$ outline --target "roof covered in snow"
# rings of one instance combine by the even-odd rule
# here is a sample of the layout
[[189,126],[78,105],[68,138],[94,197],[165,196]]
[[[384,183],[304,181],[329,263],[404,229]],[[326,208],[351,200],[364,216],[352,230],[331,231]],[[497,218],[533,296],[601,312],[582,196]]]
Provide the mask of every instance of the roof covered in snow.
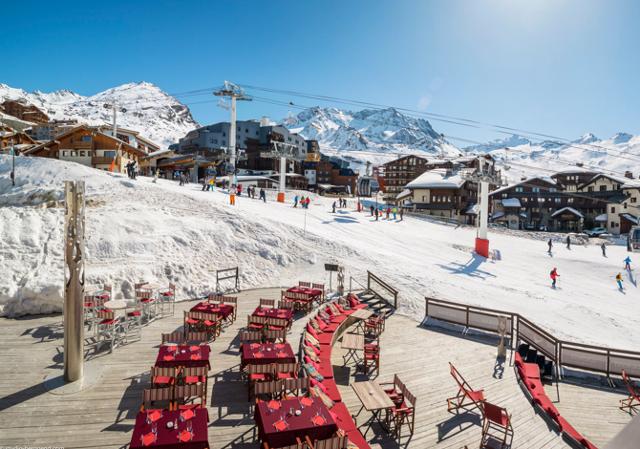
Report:
[[624,213],[620,216],[635,224],[639,224],[639,220],[638,217],[628,213]]
[[407,189],[430,188],[445,188],[458,189],[464,185],[465,181],[461,175],[461,172],[454,172],[444,169],[435,169],[425,172],[406,185]]
[[408,197],[412,195],[412,193],[410,189],[404,189],[403,191],[399,193],[396,197],[397,200],[400,200],[404,198]]
[[552,186],[557,186],[557,182],[553,179],[549,177],[545,176],[537,176],[528,178],[520,182],[503,187],[490,192],[490,196],[510,189],[514,187],[522,185],[526,185],[530,183],[535,180],[539,180],[547,183]]
[[560,209],[554,212],[554,213],[550,216],[555,217],[562,214],[566,212],[568,212],[580,218],[584,218],[584,215],[575,209],[571,207],[564,207]]
[[602,214],[601,214],[595,217],[595,221],[602,222],[606,222],[608,221],[608,217],[606,213]]

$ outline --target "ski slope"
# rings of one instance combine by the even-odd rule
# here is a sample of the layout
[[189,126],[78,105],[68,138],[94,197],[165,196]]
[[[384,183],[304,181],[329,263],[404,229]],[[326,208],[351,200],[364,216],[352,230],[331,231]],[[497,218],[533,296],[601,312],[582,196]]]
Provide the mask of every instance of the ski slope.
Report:
[[[625,247],[609,246],[606,259],[597,245],[574,246],[568,251],[560,241],[554,246],[553,257],[548,255],[546,241],[508,233],[490,233],[491,247],[500,254],[499,260],[486,260],[471,253],[475,231],[467,227],[456,227],[405,216],[405,221],[379,220],[355,211],[355,200],[350,200],[348,208],[331,214],[331,198],[314,197],[308,211],[274,202],[271,194],[267,203],[239,196],[234,207],[228,205],[228,195],[223,191],[203,192],[198,184],[179,186],[175,181],[140,178],[134,180],[55,160],[18,158],[19,186],[16,192],[8,185],[8,158],[0,159],[0,262],[7,274],[0,279],[0,314],[13,315],[59,310],[62,302],[62,208],[42,206],[61,197],[63,179],[87,179],[90,204],[87,211],[87,283],[111,282],[120,296],[132,294],[132,284],[140,279],[173,280],[185,294],[202,293],[214,288],[213,269],[240,265],[242,287],[287,285],[299,279],[329,282],[323,270],[325,261],[344,264],[349,275],[363,283],[367,269],[395,284],[400,290],[400,312],[421,321],[424,314],[424,295],[521,313],[559,337],[574,341],[632,349],[639,346],[640,295],[636,286],[625,277],[626,292],[617,291],[614,276],[622,270]],[[549,271],[557,266],[560,277],[557,290],[550,289]],[[635,265],[640,259],[632,254]]]

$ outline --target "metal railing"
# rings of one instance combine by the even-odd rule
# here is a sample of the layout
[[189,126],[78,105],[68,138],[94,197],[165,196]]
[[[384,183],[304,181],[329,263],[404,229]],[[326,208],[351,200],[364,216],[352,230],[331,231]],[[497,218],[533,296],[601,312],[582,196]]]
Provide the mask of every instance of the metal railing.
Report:
[[231,279],[234,279],[235,287],[234,287],[236,291],[239,291],[239,269],[240,268],[236,267],[231,268],[216,270],[216,291],[220,293],[220,281]]
[[562,367],[573,368],[606,375],[609,379],[612,375],[620,376],[623,369],[631,376],[640,378],[640,352],[602,347],[560,340],[522,315],[510,312],[462,304],[433,298],[425,297],[425,319],[431,318],[465,327],[464,332],[473,329],[499,334],[498,317],[506,317],[511,334],[512,340],[517,346],[520,341],[525,342],[539,351],[556,364],[556,370]]

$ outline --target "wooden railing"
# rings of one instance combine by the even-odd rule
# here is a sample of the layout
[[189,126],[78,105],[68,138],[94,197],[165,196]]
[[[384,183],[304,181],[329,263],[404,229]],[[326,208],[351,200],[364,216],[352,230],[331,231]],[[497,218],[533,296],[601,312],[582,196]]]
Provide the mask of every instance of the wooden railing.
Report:
[[240,268],[236,267],[226,269],[216,270],[216,291],[221,293],[220,286],[220,281],[231,279],[234,279],[235,285],[235,290],[239,292],[239,269]]
[[[394,309],[397,309],[398,290],[397,290],[387,283],[380,278],[369,271],[367,271],[367,289],[386,301],[392,305],[393,305]],[[382,290],[392,297],[391,301],[385,297],[384,293],[381,293],[380,290]]]
[[588,345],[561,340],[521,315],[515,313],[480,307],[466,305],[434,298],[425,297],[425,319],[432,318],[445,322],[464,326],[465,332],[470,328],[499,334],[498,323],[498,317],[506,317],[508,324],[507,329],[517,346],[522,340],[539,351],[547,358],[554,361],[558,370],[563,366],[606,375],[607,377],[620,376],[623,369],[632,377],[640,377],[640,352]]

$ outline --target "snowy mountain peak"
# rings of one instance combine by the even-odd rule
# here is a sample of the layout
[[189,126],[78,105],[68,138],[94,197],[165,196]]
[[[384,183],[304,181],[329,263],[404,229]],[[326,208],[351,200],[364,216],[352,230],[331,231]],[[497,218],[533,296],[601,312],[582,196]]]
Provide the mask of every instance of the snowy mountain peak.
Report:
[[598,137],[591,133],[586,133],[578,139],[572,142],[573,143],[584,144],[588,144],[593,143],[600,140]]
[[39,91],[29,93],[21,89],[13,88],[5,84],[0,84],[0,102],[10,99],[27,101],[41,109],[52,119],[74,119],[90,125],[99,125],[112,122],[112,111],[104,107],[105,103],[116,102],[119,108],[126,109],[118,114],[118,123],[120,127],[138,131],[144,137],[159,144],[164,148],[177,141],[191,130],[199,126],[191,115],[189,108],[163,91],[157,86],[148,82],[142,81],[120,85],[91,96],[83,96],[67,89],[63,89],[48,93]]
[[619,132],[614,135],[611,139],[614,144],[620,144],[629,142],[633,137],[633,135],[623,132]]
[[397,155],[399,153],[443,153],[455,156],[460,155],[460,150],[449,144],[431,126],[427,120],[406,115],[394,108],[378,109],[367,109],[356,111],[343,110],[332,107],[320,107],[316,106],[302,111],[295,116],[284,119],[283,124],[308,139],[318,140],[322,148],[340,153],[350,152],[354,153],[361,152]]
[[524,137],[519,135],[514,134],[505,138],[497,139],[493,140],[484,144],[478,144],[466,147],[465,150],[469,152],[478,153],[484,153],[496,150],[501,149],[523,145],[531,144],[530,140]]

